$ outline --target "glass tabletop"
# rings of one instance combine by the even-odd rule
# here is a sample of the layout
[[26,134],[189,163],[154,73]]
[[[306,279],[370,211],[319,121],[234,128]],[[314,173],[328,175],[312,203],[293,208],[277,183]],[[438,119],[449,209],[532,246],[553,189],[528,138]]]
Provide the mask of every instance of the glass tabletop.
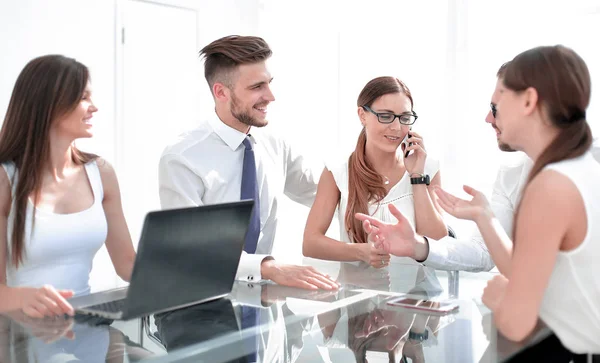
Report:
[[[319,261],[305,261],[339,280],[342,286],[338,291],[310,291],[270,284],[235,283],[230,295],[226,298],[141,319],[114,322],[95,317],[77,316],[73,319],[28,319],[20,313],[0,315],[0,361],[14,362],[47,361],[117,362],[138,361],[161,362],[189,361],[198,362],[453,362],[496,362],[504,360],[547,334],[544,328],[526,344],[510,343],[498,335],[489,312],[480,299],[483,288],[494,273],[470,273],[433,270],[420,264],[399,259],[386,268],[375,269],[361,263],[338,263]],[[443,316],[390,305],[389,300],[405,295],[419,299],[424,305],[446,300],[455,301],[460,306],[457,311]]]

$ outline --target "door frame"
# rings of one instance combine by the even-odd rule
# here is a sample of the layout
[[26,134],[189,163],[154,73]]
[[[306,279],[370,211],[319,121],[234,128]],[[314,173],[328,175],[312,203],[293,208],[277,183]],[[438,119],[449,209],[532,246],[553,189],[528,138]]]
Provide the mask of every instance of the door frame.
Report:
[[124,94],[125,80],[124,55],[124,47],[126,39],[126,23],[124,14],[125,8],[125,2],[132,1],[176,8],[193,11],[196,16],[196,46],[198,50],[199,43],[200,12],[201,6],[197,0],[115,0],[115,6],[114,42],[115,48],[115,77],[114,82],[115,86],[114,95],[115,112],[114,123],[114,167],[117,172],[117,175],[124,162],[122,156],[125,149],[124,140],[125,136],[124,121],[124,109],[125,105]]

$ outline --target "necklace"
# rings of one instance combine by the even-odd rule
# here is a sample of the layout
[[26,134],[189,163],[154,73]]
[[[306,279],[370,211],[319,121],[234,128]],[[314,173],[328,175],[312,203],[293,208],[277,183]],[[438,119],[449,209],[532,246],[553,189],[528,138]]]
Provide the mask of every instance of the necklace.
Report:
[[382,174],[380,174],[382,178],[383,176],[384,181],[384,185],[389,185],[390,183],[390,179],[386,176]]

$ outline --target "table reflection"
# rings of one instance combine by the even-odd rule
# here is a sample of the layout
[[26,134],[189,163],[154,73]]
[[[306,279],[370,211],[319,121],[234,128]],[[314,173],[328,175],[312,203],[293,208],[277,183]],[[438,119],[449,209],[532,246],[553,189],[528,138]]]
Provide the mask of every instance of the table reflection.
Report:
[[131,362],[138,361],[153,355],[152,353],[132,341],[120,331],[110,326],[111,320],[77,315],[75,318],[63,317],[36,319],[31,318],[20,312],[15,312],[0,316],[0,361],[21,363],[36,362],[122,362],[126,359]]
[[[435,345],[438,332],[441,328],[451,323],[455,319],[452,315],[442,317],[435,315],[429,315],[405,309],[400,309],[389,306],[378,296],[355,304],[318,315],[317,319],[323,336],[323,341],[326,347],[333,348],[329,352],[331,361],[341,361],[342,357],[335,352],[341,348],[346,348],[350,350],[357,362],[367,362],[369,356],[381,358],[382,352],[390,362],[405,362],[408,357],[413,362],[425,362],[423,351],[423,345]],[[436,304],[429,302],[423,302],[423,304]]]
[[419,291],[430,296],[439,295],[444,293],[444,289],[441,285],[437,276],[435,270],[416,263],[392,263],[388,266],[380,269],[376,269],[365,263],[341,263],[339,267],[338,281],[348,289],[364,289],[400,293],[416,292]]
[[[412,310],[405,310],[387,305],[386,300],[406,293],[415,298],[432,301],[456,297],[450,292],[451,280],[459,276],[432,270],[417,264],[391,264],[389,268],[377,269],[359,263],[330,264],[329,274],[337,277],[342,286],[338,291],[310,291],[271,284],[252,284],[237,282],[228,298],[156,315],[154,321],[146,319],[143,331],[139,319],[109,325],[111,321],[79,316],[74,319],[30,319],[21,314],[0,314],[0,362],[130,362],[148,359],[158,362],[186,361],[201,362],[283,362],[287,363],[376,362],[494,362],[501,361],[522,350],[524,345],[502,344],[490,319],[483,319],[486,312],[471,295],[463,294],[459,299],[460,310],[455,314],[442,317]],[[461,287],[479,286],[487,276],[479,274],[470,280],[461,278]],[[139,332],[139,346],[115,327],[133,334]]]

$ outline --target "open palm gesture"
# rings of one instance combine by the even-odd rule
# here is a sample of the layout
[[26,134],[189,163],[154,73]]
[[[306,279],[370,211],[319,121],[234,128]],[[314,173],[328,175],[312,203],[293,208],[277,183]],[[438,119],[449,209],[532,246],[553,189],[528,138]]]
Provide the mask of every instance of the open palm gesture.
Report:
[[483,193],[465,185],[463,187],[464,191],[473,197],[471,200],[467,200],[459,198],[447,192],[440,188],[435,188],[435,192],[439,198],[439,205],[448,213],[457,218],[476,221],[483,216],[493,214],[488,203],[487,199]]
[[415,252],[415,231],[409,222],[393,204],[389,204],[389,209],[391,213],[398,221],[397,223],[387,223],[373,217],[358,212],[355,217],[363,222],[363,227],[368,236],[368,240],[374,243],[375,248],[380,248],[387,253],[403,257],[413,257]]

